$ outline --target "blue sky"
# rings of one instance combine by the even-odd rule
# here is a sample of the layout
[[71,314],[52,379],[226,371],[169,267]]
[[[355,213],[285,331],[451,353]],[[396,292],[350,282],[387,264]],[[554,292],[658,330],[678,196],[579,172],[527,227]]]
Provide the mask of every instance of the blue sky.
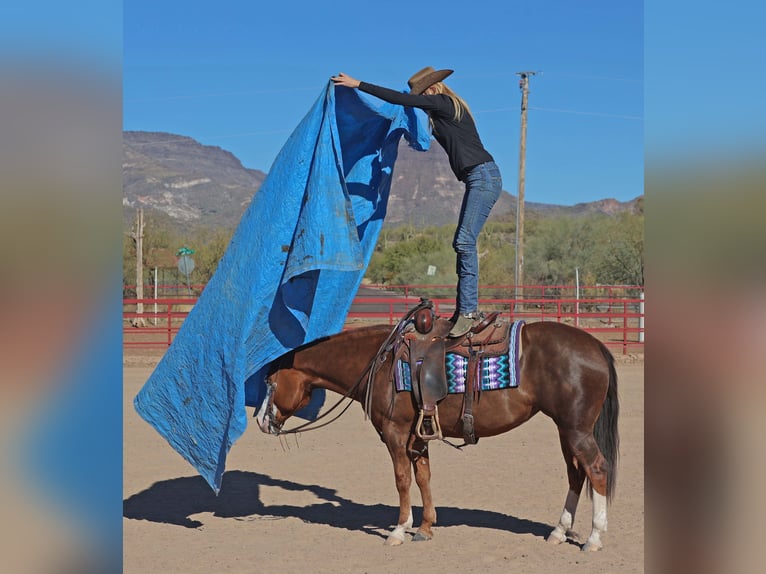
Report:
[[413,0],[374,2],[343,0],[327,3],[288,0],[268,3],[130,0],[124,3],[123,98],[125,130],[168,131],[231,151],[247,167],[268,171],[279,150],[333,75],[343,71],[365,81],[405,90],[407,77],[425,65],[456,70],[448,82],[472,107],[483,142],[500,166],[506,190],[517,194],[521,97],[516,72],[527,70],[540,72],[531,79],[528,120],[525,200],[566,205],[612,197],[625,202],[643,193],[643,3],[635,1],[546,1],[527,3],[492,0],[469,3],[447,0],[435,4]]

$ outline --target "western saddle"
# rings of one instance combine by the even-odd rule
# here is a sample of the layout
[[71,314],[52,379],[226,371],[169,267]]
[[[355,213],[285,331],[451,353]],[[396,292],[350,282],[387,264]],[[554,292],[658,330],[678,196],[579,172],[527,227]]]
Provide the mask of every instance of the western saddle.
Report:
[[394,344],[394,366],[401,360],[409,364],[413,395],[419,411],[415,432],[418,438],[427,441],[435,439],[444,440],[438,414],[438,402],[448,395],[448,386],[445,363],[447,353],[459,354],[468,360],[462,413],[463,435],[466,444],[475,444],[478,440],[474,433],[473,403],[480,397],[482,358],[508,354],[510,323],[497,320],[501,312],[490,313],[474,326],[466,335],[455,338],[447,338],[452,324],[449,320],[438,320],[434,313],[432,301],[422,298],[420,304],[403,319],[398,330],[400,334]]

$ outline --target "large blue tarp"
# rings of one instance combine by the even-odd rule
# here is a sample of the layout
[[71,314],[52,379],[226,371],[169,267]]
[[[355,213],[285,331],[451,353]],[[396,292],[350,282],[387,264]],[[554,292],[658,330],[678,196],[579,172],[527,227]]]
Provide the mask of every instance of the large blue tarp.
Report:
[[420,110],[388,104],[355,90],[334,87],[331,81],[281,150],[260,190],[255,194],[215,272],[173,342],[133,402],[136,410],[219,492],[228,452],[247,427],[246,405],[259,406],[265,393],[264,375],[270,363],[284,353],[314,339],[339,332],[366,269],[384,219],[398,145],[402,135],[414,149],[427,150],[431,142],[427,116]]

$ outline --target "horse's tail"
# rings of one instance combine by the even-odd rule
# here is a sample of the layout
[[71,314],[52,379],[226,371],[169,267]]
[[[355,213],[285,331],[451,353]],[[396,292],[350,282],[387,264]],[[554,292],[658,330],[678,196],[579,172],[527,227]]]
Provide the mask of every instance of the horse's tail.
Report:
[[[619,453],[619,438],[618,427],[619,405],[617,382],[617,375],[614,363],[614,357],[604,344],[599,342],[602,353],[607,363],[609,372],[609,383],[606,397],[594,428],[594,436],[599,448],[606,460],[607,466],[607,501],[611,502],[615,492],[617,472],[617,464]],[[590,487],[587,493],[591,493]]]

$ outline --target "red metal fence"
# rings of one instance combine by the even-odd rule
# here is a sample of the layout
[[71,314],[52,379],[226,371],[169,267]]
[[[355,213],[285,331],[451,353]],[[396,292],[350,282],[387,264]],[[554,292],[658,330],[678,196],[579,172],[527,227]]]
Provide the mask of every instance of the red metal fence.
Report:
[[[564,322],[581,328],[593,334],[612,348],[620,348],[624,355],[630,350],[644,350],[644,302],[642,288],[634,286],[602,286],[577,288],[570,286],[524,286],[522,299],[510,298],[516,288],[505,286],[482,286],[480,292],[489,296],[480,299],[480,306],[484,312],[499,311],[503,317],[512,320]],[[347,317],[345,328],[353,328],[364,324],[379,323],[395,324],[407,311],[418,303],[421,296],[427,296],[433,301],[436,313],[443,316],[452,316],[455,304],[454,286],[363,286],[355,298]],[[189,312],[197,301],[196,297],[143,299],[127,298],[123,299],[123,343],[125,348],[164,348],[169,346]],[[450,290],[452,297],[439,297],[439,290]],[[139,312],[139,305],[143,306],[143,312]]]

